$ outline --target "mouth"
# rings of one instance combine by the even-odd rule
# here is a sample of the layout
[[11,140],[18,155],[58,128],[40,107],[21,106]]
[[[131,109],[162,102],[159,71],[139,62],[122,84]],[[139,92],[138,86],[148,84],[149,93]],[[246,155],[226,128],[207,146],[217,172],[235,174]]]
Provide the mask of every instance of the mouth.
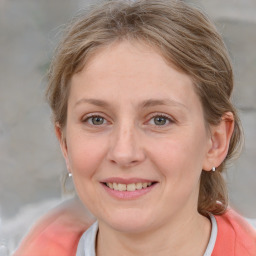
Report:
[[128,178],[114,177],[110,177],[100,182],[103,187],[105,190],[110,196],[119,200],[134,200],[139,198],[147,194],[154,189],[159,182],[158,181],[140,178]]
[[125,191],[132,192],[138,190],[143,190],[148,188],[157,183],[155,182],[141,182],[126,184],[121,183],[117,183],[113,182],[114,183],[109,182],[105,182],[104,185],[111,189],[115,191]]

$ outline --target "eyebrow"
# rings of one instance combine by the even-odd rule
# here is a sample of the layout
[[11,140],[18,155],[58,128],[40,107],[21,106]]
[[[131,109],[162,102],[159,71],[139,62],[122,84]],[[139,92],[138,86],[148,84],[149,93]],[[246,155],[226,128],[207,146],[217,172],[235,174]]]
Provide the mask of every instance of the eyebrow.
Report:
[[165,99],[150,99],[146,100],[141,103],[141,107],[144,108],[156,106],[157,106],[161,105],[160,106],[164,105],[171,106],[180,106],[187,109],[187,106],[182,103],[175,100],[174,100],[167,98]]
[[93,105],[101,107],[106,107],[110,105],[105,101],[97,99],[89,99],[83,98],[79,100],[75,103],[75,107],[83,103],[87,103]]
[[[165,106],[163,105],[172,106],[179,106],[187,109],[187,106],[182,103],[171,99],[168,98],[164,99],[149,99],[144,101],[139,104],[139,107],[143,108],[147,108],[157,106]],[[107,102],[103,100],[95,99],[91,98],[93,99],[82,98],[75,103],[75,107],[81,104],[85,103],[105,108],[110,106],[111,105]]]

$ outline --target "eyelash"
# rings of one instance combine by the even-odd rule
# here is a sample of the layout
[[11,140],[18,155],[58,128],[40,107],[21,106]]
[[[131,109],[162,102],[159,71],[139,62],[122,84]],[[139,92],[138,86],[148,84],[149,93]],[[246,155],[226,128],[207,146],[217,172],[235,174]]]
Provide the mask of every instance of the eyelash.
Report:
[[89,120],[92,120],[94,118],[102,118],[105,125],[106,121],[107,123],[106,117],[105,119],[102,115],[98,114],[91,114],[93,115],[89,115],[82,119],[82,122],[85,123],[89,123],[89,125],[94,126],[101,126],[104,124],[96,125],[91,122],[93,121],[89,122]]
[[[82,122],[85,123],[89,123],[89,125],[94,126],[101,126],[105,124],[108,122],[106,118],[99,114],[91,114],[82,119]],[[152,119],[154,122],[154,118],[161,117],[159,118],[163,118],[168,122],[166,125],[166,123],[162,125],[152,124],[150,125],[160,128],[164,127],[171,123],[174,123],[174,121],[170,116],[160,113],[153,113],[155,114],[151,114],[150,117],[147,122],[148,124]],[[103,124],[98,124],[100,125],[93,124],[92,119],[94,118],[102,118],[103,120]],[[91,121],[91,122],[89,121],[90,119]]]
[[157,128],[161,128],[167,126],[169,124],[174,123],[174,119],[167,115],[160,113],[155,113],[151,115],[149,120],[148,122],[152,121],[150,120],[155,120],[153,119],[158,117],[166,119],[168,122],[169,123],[162,125],[158,125],[154,124],[152,125],[159,127]]

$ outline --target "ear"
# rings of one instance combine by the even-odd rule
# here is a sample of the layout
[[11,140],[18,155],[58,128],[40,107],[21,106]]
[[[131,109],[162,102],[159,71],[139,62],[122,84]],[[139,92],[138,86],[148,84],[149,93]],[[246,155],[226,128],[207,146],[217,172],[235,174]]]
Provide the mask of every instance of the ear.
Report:
[[55,126],[55,133],[60,145],[62,153],[64,157],[66,164],[66,166],[69,172],[71,172],[69,161],[68,154],[68,150],[65,136],[65,132],[63,128],[62,129],[58,123],[56,123]]
[[210,129],[211,133],[211,136],[210,141],[211,139],[210,147],[208,150],[203,167],[203,170],[208,171],[209,171],[214,167],[218,167],[225,159],[227,155],[229,147],[230,140],[233,133],[234,127],[234,117],[232,113],[230,112],[226,112],[222,117],[221,122],[217,125],[213,126],[212,125]]

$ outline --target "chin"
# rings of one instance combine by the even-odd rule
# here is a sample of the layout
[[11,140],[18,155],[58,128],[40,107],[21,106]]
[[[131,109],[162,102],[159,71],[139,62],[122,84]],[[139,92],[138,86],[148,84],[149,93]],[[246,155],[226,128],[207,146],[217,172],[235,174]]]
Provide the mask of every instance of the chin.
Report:
[[122,212],[119,214],[112,214],[108,219],[104,218],[103,221],[110,227],[119,232],[128,233],[141,233],[145,232],[151,228],[152,228],[153,222],[154,222],[151,214],[151,218],[149,218],[150,215],[140,213],[137,211],[132,211],[128,210],[124,212]]

